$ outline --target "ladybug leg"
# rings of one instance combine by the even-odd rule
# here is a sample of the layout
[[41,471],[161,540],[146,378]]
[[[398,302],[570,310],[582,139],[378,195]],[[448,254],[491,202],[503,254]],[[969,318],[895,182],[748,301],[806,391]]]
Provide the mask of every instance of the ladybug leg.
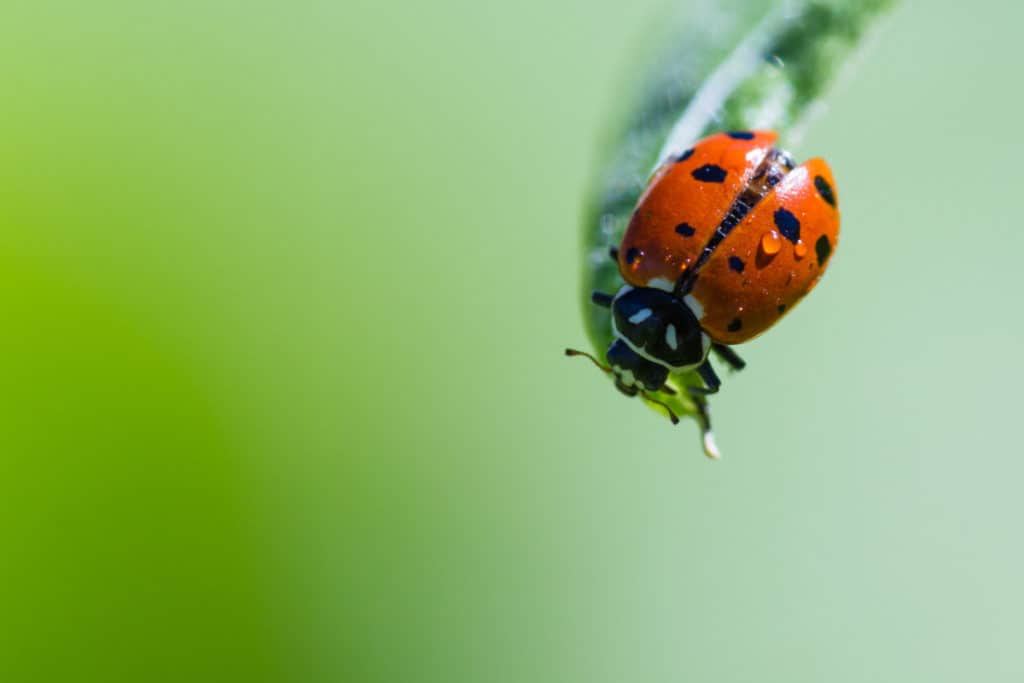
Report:
[[705,362],[697,367],[697,372],[707,386],[705,387],[687,387],[687,390],[692,396],[701,397],[717,393],[720,387],[721,382],[714,370],[709,361],[705,360]]
[[613,296],[603,292],[594,291],[591,295],[591,301],[595,304],[606,308],[610,308],[614,297]]
[[618,263],[618,248],[612,245],[609,249],[609,256],[613,262]]
[[729,365],[733,370],[738,371],[745,368],[746,362],[734,351],[728,345],[717,343],[712,343],[712,349],[720,359]]

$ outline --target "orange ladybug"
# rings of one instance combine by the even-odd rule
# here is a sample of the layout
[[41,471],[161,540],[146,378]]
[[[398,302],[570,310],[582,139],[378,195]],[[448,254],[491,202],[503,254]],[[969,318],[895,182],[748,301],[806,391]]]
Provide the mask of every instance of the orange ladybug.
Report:
[[[717,392],[721,383],[707,357],[711,350],[736,370],[746,365],[730,347],[762,334],[796,305],[819,281],[838,242],[839,214],[834,178],[826,162],[818,157],[796,167],[790,154],[774,146],[778,134],[770,131],[735,131],[712,135],[658,167],[639,200],[619,247],[611,252],[626,283],[615,295],[594,291],[592,302],[611,309],[613,340],[606,353],[608,365],[597,364],[614,377],[616,387],[625,394],[655,400],[648,392],[672,391],[665,383],[668,375],[696,370],[705,386],[686,388],[698,398]],[[705,451],[716,454],[710,431],[705,429]],[[586,355],[568,349],[569,355]]]

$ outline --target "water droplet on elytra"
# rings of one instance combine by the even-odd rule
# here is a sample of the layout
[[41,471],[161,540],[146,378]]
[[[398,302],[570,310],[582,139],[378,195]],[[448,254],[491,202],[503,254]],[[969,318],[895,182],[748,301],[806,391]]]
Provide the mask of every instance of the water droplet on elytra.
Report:
[[771,230],[763,235],[760,241],[760,248],[765,254],[771,256],[776,254],[781,250],[782,242],[780,235],[776,230]]
[[794,247],[794,251],[796,258],[801,259],[807,255],[808,248],[804,242],[801,240],[796,243]]

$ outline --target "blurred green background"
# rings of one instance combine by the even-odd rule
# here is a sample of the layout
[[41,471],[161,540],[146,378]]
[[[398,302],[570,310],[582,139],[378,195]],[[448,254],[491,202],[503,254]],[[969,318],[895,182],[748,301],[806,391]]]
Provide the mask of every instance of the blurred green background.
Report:
[[560,356],[563,346],[585,344],[577,306],[579,215],[603,136],[626,101],[636,59],[664,1],[547,3],[193,2],[7,3],[0,21],[0,681],[35,681],[1011,681],[1024,677],[1024,550],[1020,542],[1022,459],[1018,389],[1022,376],[1020,178],[1019,3],[908,1],[894,13],[794,153],[827,156],[836,172],[844,213],[843,243],[823,285],[778,329],[741,349],[751,364],[713,402],[723,461],[705,460],[692,421],[677,428],[614,392],[599,372]]

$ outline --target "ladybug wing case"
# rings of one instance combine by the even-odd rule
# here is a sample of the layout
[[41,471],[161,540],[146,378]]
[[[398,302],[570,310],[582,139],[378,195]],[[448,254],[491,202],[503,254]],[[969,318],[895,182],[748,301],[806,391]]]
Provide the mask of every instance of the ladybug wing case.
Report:
[[812,289],[823,274],[838,240],[839,226],[838,204],[832,173],[824,159],[815,158],[791,171],[770,193],[763,198],[723,242],[700,271],[692,293],[701,304],[705,313],[699,322],[714,341],[726,344],[737,344],[748,340],[767,330]]
[[671,291],[676,283],[698,260],[704,248],[724,218],[724,213],[747,183],[758,164],[774,143],[777,135],[769,130],[745,133],[719,133],[699,142],[693,147],[665,163],[655,174],[638,203],[621,243],[618,255],[620,272],[626,282],[634,286],[659,288]]

